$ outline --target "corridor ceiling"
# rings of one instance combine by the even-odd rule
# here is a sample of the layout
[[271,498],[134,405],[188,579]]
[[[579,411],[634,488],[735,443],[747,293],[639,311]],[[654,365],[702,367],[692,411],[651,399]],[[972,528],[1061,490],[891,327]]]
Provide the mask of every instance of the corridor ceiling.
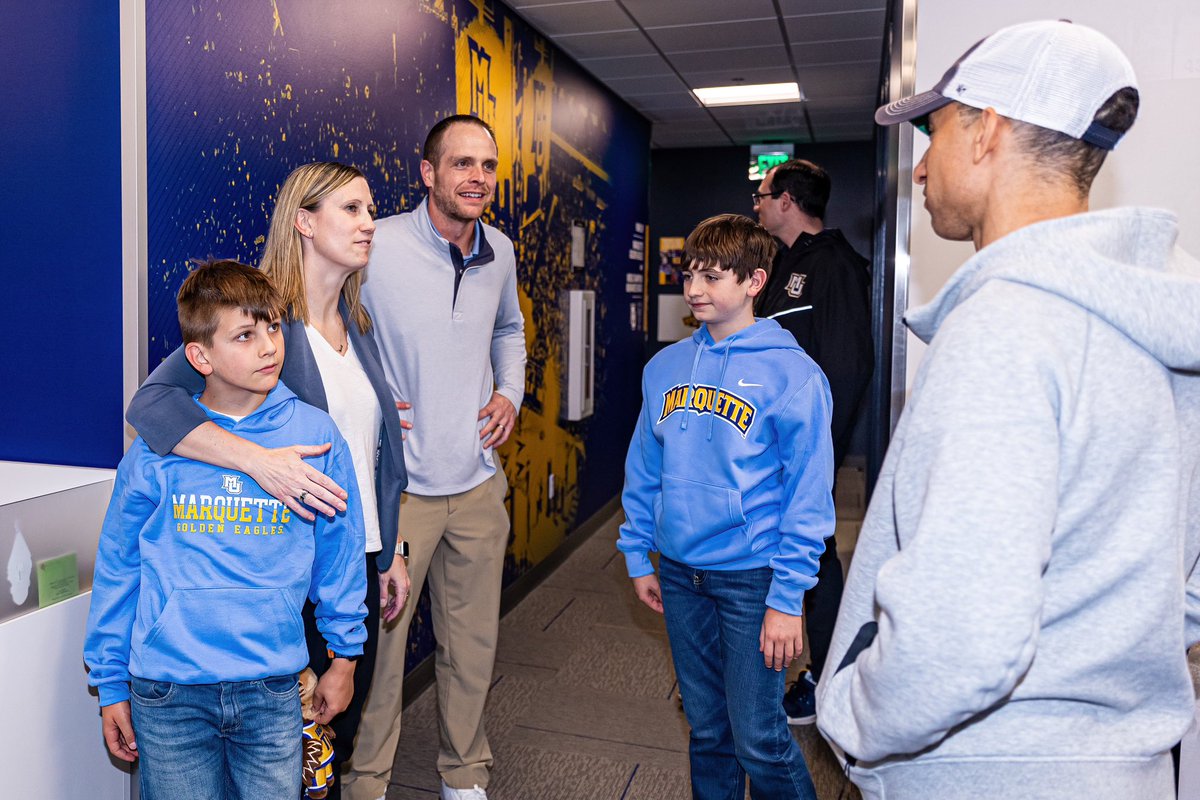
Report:
[[[661,148],[743,145],[772,142],[838,142],[870,139],[879,82],[887,0],[506,0],[517,13],[653,122],[652,147]],[[704,109],[689,91],[700,87],[798,81],[803,102]]]

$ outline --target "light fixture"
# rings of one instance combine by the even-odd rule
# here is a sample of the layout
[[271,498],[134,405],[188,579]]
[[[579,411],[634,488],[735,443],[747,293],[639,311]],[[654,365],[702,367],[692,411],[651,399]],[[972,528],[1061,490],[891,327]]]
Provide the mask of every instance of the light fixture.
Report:
[[694,89],[693,94],[702,104],[709,107],[720,106],[766,104],[773,103],[798,102],[803,98],[798,84],[794,82],[781,83],[710,87]]

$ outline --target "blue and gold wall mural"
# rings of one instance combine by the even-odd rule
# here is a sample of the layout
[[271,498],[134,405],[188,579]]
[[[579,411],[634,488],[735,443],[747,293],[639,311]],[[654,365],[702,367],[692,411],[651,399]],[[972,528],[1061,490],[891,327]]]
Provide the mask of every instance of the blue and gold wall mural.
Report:
[[[499,3],[488,0],[365,0],[318,3],[296,0],[245,2],[147,0],[147,69],[150,364],[156,364],[180,343],[173,299],[193,257],[219,256],[257,263],[276,189],[292,168],[312,160],[339,160],[356,165],[366,173],[382,216],[409,210],[425,197],[418,172],[424,135],[436,120],[455,112],[476,114],[495,128],[501,163],[496,196],[487,220],[512,237],[517,249],[519,287],[529,354],[525,401],[517,431],[501,451],[509,481],[513,531],[506,563],[506,584],[526,572],[560,546],[568,533],[620,492],[624,451],[637,413],[641,359],[640,294],[630,293],[628,275],[642,270],[641,256],[630,249],[646,221],[650,125]],[[582,423],[561,420],[563,313],[559,299],[566,289],[592,289],[597,294],[596,413]],[[433,650],[426,609],[411,633],[409,667]],[[586,233],[585,269],[571,269],[571,226],[582,220]]]

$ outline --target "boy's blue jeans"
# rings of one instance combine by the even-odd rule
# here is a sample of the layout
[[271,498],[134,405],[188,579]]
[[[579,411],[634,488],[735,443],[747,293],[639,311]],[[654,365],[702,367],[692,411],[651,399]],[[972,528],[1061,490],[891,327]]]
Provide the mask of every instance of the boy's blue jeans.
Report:
[[297,676],[280,676],[260,680],[201,685],[190,685],[131,679],[131,713],[139,756],[140,787],[142,800],[219,800],[237,798],[245,800],[269,800],[298,797],[301,784],[301,715]]
[[743,800],[747,774],[754,800],[816,800],[816,794],[802,754],[791,735],[782,706],[786,673],[766,668],[758,641],[766,608],[765,601],[773,573],[769,567],[735,571],[698,570],[664,557],[660,559],[660,585],[673,661],[691,731],[689,750],[693,799],[698,800]]

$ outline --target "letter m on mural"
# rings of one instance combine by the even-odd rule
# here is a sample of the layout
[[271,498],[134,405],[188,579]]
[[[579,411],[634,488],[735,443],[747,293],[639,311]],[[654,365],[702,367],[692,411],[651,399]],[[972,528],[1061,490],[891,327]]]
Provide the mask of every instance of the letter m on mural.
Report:
[[495,120],[497,111],[497,105],[496,98],[491,89],[491,79],[492,57],[475,39],[469,39],[470,55],[470,113],[485,120]]

